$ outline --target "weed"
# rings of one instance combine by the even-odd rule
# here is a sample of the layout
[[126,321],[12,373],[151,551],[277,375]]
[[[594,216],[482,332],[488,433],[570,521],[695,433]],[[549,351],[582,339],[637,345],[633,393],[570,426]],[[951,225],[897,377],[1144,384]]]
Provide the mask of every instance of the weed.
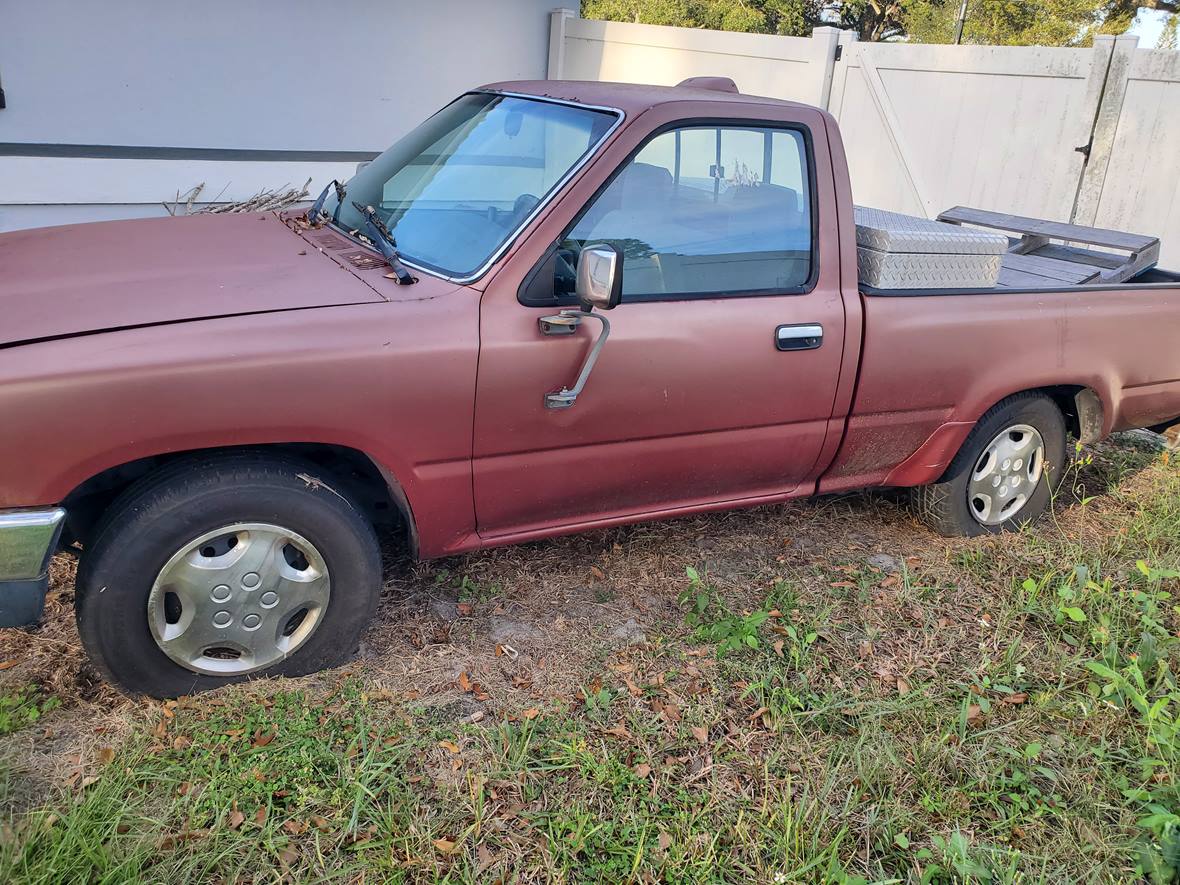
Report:
[[60,706],[60,702],[56,697],[44,695],[40,688],[34,685],[29,685],[10,693],[0,695],[0,736],[7,735],[38,722],[44,714]]

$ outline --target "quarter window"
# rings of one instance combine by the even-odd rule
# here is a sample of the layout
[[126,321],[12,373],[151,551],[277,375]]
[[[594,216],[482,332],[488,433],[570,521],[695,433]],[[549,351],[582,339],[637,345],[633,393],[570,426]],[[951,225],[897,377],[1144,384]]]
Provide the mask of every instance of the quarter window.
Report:
[[664,132],[647,143],[588,207],[558,246],[554,294],[560,299],[572,294],[578,252],[587,242],[612,242],[624,252],[623,301],[802,290],[812,274],[812,226],[806,145],[802,133],[794,129],[694,126]]

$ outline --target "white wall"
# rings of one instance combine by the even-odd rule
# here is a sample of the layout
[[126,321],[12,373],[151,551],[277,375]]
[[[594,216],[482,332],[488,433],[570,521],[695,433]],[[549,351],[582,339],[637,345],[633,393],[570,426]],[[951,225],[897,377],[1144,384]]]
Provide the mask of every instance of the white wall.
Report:
[[[0,79],[8,105],[0,114],[0,230],[101,217],[164,213],[158,202],[203,181],[208,198],[226,188],[222,200],[244,199],[266,186],[299,185],[310,175],[316,190],[329,178],[352,170],[361,155],[381,150],[456,95],[473,86],[499,80],[545,77],[552,0],[205,0],[180,4],[155,0],[2,0],[0,16]],[[218,149],[269,152],[214,159],[155,159],[148,150],[139,158],[112,159],[107,146]],[[16,157],[13,150],[44,154],[51,148],[11,148],[12,143],[31,145],[95,145],[97,157]]]

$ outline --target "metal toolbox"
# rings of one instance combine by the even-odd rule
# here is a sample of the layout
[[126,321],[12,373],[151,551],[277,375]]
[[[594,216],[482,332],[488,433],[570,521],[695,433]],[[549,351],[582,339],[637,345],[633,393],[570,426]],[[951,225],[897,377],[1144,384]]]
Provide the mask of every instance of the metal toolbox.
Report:
[[876,288],[922,289],[927,288],[991,288],[997,285],[1002,259],[1009,246],[1008,238],[1001,234],[964,228],[956,225],[867,207],[854,207],[858,256],[858,274],[862,284]]

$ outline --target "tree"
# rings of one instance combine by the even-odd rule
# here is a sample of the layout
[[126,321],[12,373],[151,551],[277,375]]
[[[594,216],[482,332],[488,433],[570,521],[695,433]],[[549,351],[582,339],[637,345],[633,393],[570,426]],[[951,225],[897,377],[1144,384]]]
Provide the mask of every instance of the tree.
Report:
[[850,2],[828,3],[827,8],[830,13],[834,13],[841,28],[855,30],[862,41],[878,42],[898,38],[905,35],[905,7],[909,4],[904,0],[850,0]]
[[[582,0],[583,15],[589,18],[800,36],[806,36],[817,26],[828,22],[857,32],[861,41],[906,40],[925,43],[951,43],[962,0]],[[971,0],[962,40],[968,43],[991,45],[1040,45],[1073,46],[1087,45],[1096,33],[1121,34],[1129,30],[1141,8],[1180,14],[1180,0]]]
[[[1101,7],[1093,0],[1039,0],[1033,3],[1022,0],[970,0],[962,39],[964,43],[991,45],[1037,45],[1070,46],[1083,45],[1091,41],[1095,30],[1101,19]],[[903,22],[908,37],[912,42],[929,43],[952,43],[956,23],[961,7],[961,0],[907,0]]]
[[582,13],[585,17],[639,23],[775,34],[794,36],[809,36],[812,29],[821,23],[822,3],[817,0],[583,0]]
[[1146,9],[1164,11],[1174,14],[1180,12],[1180,3],[1172,0],[1109,0],[1101,5],[1101,24],[1099,32],[1109,34],[1121,34],[1126,32],[1132,25],[1140,9]]

